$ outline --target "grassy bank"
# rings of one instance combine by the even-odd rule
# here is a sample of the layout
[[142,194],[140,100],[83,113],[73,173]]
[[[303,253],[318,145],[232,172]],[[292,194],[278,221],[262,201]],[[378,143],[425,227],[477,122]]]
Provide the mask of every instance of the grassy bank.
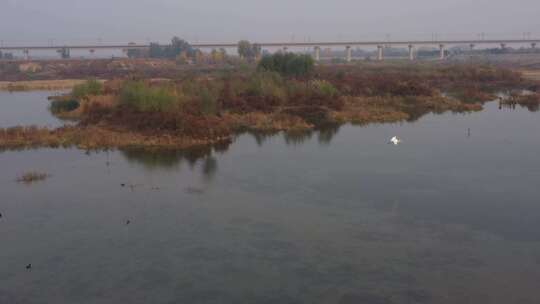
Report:
[[[494,93],[505,90],[537,89],[537,83],[523,79],[519,73],[487,66],[441,65],[430,66],[390,65],[382,67],[365,66],[324,66],[312,69],[299,64],[301,73],[276,73],[267,64],[264,69],[253,70],[247,69],[191,74],[168,80],[135,79],[115,80],[104,82],[90,81],[74,86],[72,93],[54,101],[50,109],[58,115],[78,119],[78,126],[53,130],[33,128],[18,128],[0,131],[0,146],[7,148],[20,148],[40,146],[76,146],[88,149],[136,146],[174,148],[228,141],[237,133],[247,131],[264,133],[282,131],[293,132],[306,131],[325,126],[349,123],[362,124],[386,122],[413,121],[429,113],[480,111],[484,102],[496,99]],[[521,101],[531,107],[538,99],[529,97]]]

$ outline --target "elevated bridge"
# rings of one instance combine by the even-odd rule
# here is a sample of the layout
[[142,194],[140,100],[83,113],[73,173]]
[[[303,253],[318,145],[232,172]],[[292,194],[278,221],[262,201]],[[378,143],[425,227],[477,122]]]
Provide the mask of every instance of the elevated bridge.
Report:
[[[477,39],[473,40],[407,40],[385,41],[330,41],[308,42],[268,42],[256,43],[263,48],[280,48],[286,51],[290,48],[294,47],[313,48],[314,52],[314,58],[320,61],[320,51],[321,47],[344,47],[346,50],[346,60],[351,62],[352,56],[352,48],[364,46],[370,47],[377,47],[378,51],[378,60],[384,60],[384,47],[401,46],[406,46],[409,50],[409,59],[414,60],[414,51],[417,46],[437,46],[440,50],[440,60],[445,59],[445,50],[448,46],[463,45],[467,45],[472,49],[478,45],[493,45],[504,49],[508,46],[513,45],[528,45],[533,49],[540,43],[540,39],[496,39],[492,40]],[[90,44],[80,45],[46,45],[12,46],[0,46],[0,51],[22,51],[28,58],[31,51],[39,51],[50,50],[60,52],[74,50],[87,50],[92,53],[98,50],[121,50],[125,52],[129,50],[146,49],[150,48],[150,44],[139,44],[129,43],[127,44],[98,44],[94,45]],[[203,49],[232,48],[237,47],[237,43],[193,43],[192,46],[196,48]]]

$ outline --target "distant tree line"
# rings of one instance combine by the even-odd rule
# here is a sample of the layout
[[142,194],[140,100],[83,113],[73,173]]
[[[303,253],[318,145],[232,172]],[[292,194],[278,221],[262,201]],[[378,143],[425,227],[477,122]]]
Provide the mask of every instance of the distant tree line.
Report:
[[158,43],[151,43],[149,48],[147,51],[139,49],[128,49],[127,53],[128,57],[133,58],[141,57],[160,58],[176,59],[180,56],[183,56],[187,58],[195,58],[199,51],[195,49],[186,41],[177,37],[173,37],[170,44],[166,45],[161,45]]
[[253,44],[246,40],[242,40],[238,42],[238,53],[241,58],[249,60],[253,60],[260,57],[262,49],[260,45],[258,44]]

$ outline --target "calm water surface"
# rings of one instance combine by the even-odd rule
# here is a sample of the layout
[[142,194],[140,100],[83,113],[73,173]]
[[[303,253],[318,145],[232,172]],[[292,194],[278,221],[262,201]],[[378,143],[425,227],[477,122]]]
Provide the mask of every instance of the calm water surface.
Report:
[[[230,146],[156,154],[133,151],[89,153],[77,150],[4,151],[0,157],[0,303],[392,303],[540,303],[540,199],[540,115],[523,109],[500,110],[494,102],[482,112],[465,115],[428,115],[413,123],[345,127],[295,136],[278,135],[267,137],[242,135]],[[24,100],[44,94],[0,94],[0,124],[55,124],[45,110],[35,118],[31,112],[47,105],[43,100]],[[48,180],[28,186],[14,182],[18,175],[31,169],[50,173]],[[399,135],[405,142],[397,147],[387,144],[389,137]],[[31,262],[32,270],[24,269]]]
[[32,125],[48,127],[58,127],[63,125],[62,121],[49,114],[48,108],[49,102],[46,97],[59,93],[48,91],[12,92],[0,91],[0,128],[12,127],[19,125]]

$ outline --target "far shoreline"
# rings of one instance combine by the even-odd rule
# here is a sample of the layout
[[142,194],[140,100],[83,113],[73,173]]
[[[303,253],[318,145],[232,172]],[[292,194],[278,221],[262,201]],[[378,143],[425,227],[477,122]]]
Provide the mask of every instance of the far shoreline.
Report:
[[16,92],[21,91],[43,91],[66,90],[71,90],[76,86],[84,83],[87,79],[58,79],[56,80],[35,80],[13,81],[0,81],[0,91]]

